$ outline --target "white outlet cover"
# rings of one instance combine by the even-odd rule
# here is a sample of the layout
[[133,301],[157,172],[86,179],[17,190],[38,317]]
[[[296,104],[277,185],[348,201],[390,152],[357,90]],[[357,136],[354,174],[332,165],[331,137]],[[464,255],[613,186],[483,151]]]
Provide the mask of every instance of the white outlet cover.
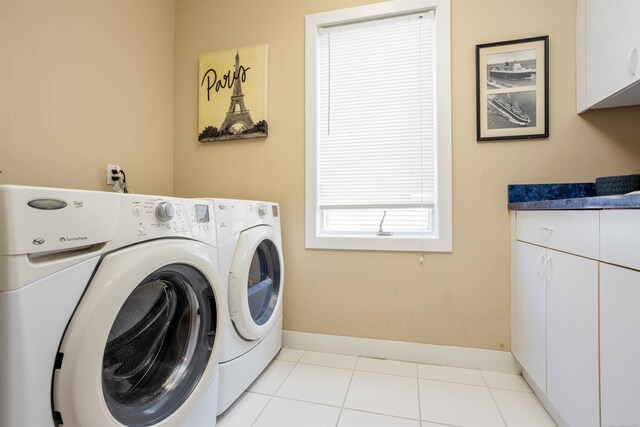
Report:
[[113,175],[112,170],[115,169],[119,171],[120,169],[121,168],[117,165],[113,164],[107,164],[107,168],[106,181],[107,185],[114,185],[117,183],[117,179],[113,179]]

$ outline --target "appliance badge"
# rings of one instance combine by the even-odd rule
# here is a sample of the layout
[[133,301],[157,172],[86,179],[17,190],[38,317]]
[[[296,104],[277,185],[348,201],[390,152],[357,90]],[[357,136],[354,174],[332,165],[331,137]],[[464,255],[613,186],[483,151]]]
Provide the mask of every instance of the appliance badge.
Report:
[[74,201],[74,206],[77,208],[82,208],[83,206],[83,202],[81,201]]
[[60,237],[59,241],[62,243],[76,241],[86,240],[89,238],[86,236],[80,236],[76,237]]
[[32,241],[33,246],[34,245],[40,245],[44,243],[46,241],[42,238],[37,238]]
[[65,208],[67,205],[67,203],[61,200],[56,199],[44,198],[40,198],[42,199],[37,199],[29,201],[28,205],[33,208],[43,210],[56,210]]

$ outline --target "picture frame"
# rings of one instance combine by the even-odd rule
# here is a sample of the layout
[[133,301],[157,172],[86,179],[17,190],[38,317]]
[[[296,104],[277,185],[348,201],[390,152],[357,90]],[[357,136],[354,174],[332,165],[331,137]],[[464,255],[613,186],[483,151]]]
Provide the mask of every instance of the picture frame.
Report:
[[267,109],[268,67],[268,44],[261,44],[240,48],[203,54],[199,57],[199,76],[198,139],[200,143],[256,138],[266,138],[268,134]]
[[477,142],[490,141],[544,138],[549,138],[549,36],[536,37],[476,45],[476,104]]

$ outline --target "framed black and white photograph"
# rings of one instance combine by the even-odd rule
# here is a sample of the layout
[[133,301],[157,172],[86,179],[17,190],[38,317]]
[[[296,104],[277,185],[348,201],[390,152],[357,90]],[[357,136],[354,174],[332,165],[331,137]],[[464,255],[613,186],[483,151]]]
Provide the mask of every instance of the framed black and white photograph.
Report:
[[476,47],[476,85],[477,141],[541,138],[549,137],[549,67],[548,36],[538,37],[478,45]]

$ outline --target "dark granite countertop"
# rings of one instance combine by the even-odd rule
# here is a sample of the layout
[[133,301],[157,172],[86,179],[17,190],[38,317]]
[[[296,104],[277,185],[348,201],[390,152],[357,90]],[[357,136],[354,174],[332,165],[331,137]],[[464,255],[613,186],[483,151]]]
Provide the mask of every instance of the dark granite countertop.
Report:
[[603,196],[596,196],[596,187],[594,183],[563,183],[561,184],[517,184],[508,186],[508,209],[513,210],[567,210],[590,209],[629,209],[640,208],[640,194],[634,194]]
[[511,210],[567,210],[590,209],[640,209],[640,194],[623,195],[592,197],[586,197],[523,202],[509,203],[507,207]]

